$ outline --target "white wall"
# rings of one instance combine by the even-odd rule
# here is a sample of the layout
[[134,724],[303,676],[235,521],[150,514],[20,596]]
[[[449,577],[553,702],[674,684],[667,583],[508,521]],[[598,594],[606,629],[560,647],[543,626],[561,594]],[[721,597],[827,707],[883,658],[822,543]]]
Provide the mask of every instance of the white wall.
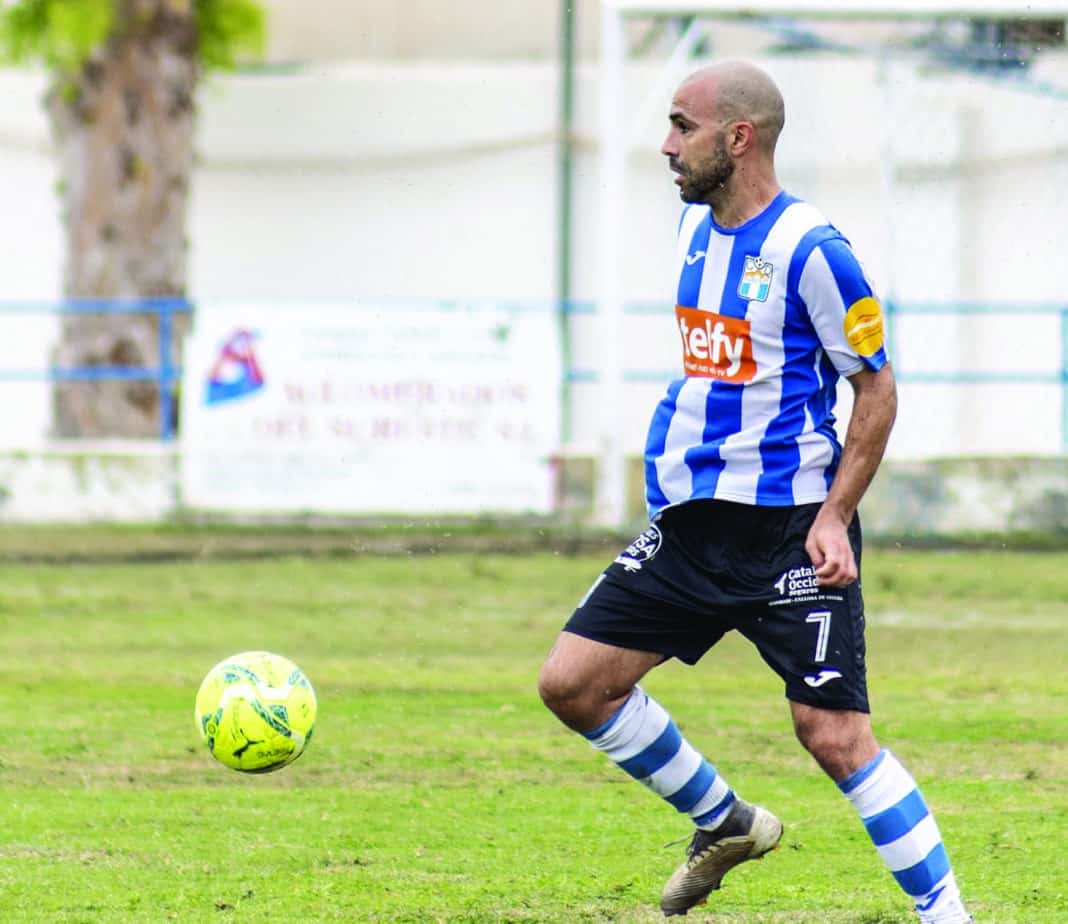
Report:
[[[555,77],[548,66],[384,67],[368,65],[282,77],[237,77],[226,81],[225,91],[206,97],[199,139],[204,160],[196,178],[193,218],[192,289],[214,295],[319,296],[397,295],[453,298],[476,295],[546,298],[553,292],[553,124]],[[239,258],[232,259],[236,241],[243,242]]]
[[22,380],[12,370],[43,369],[48,363],[48,352],[56,337],[56,316],[38,311],[31,313],[7,311],[2,304],[13,300],[53,300],[60,292],[61,235],[55,190],[57,171],[52,160],[47,125],[40,103],[46,82],[37,74],[0,71],[0,273],[0,370],[0,394],[6,412],[0,419],[0,447],[29,445],[40,441],[51,415],[49,390],[39,382]]
[[[467,59],[475,56],[500,60],[551,58],[557,48],[561,7],[560,0],[419,0],[390,0],[330,0],[265,0],[269,27],[268,59],[275,61],[341,61],[354,59],[407,60],[423,57]],[[578,0],[573,4],[580,47],[592,52],[596,44],[600,3],[595,0]]]
[[[551,63],[458,62],[446,65],[365,63],[296,72],[214,78],[203,91],[192,209],[190,286],[193,296],[281,299],[382,297],[553,299],[556,287],[556,75]],[[881,91],[874,62],[852,58],[765,61],[787,96],[787,127],[780,146],[780,178],[793,193],[812,199],[851,240],[878,284],[901,300],[992,299],[1065,301],[1058,270],[1068,256],[1061,214],[1068,184],[1068,105],[961,77],[917,76],[908,64],[894,64]],[[47,127],[36,101],[43,82],[31,74],[0,72],[0,242],[7,257],[0,299],[54,296],[58,290],[60,250]],[[892,453],[907,457],[963,452],[1057,452],[1060,447],[1059,391],[1055,388],[906,386]],[[903,319],[896,354],[902,372],[984,368],[1053,370],[1060,357],[1055,317]],[[658,148],[671,85],[656,95],[649,124],[637,126],[628,165],[624,290],[630,300],[670,305],[669,263],[679,205]],[[599,177],[596,70],[584,65],[579,71],[573,268],[575,297],[596,298]],[[625,366],[670,371],[678,364],[670,326],[653,316],[629,321]],[[31,386],[0,434],[0,443],[22,443],[44,432],[45,389]],[[0,359],[0,365],[27,364],[34,350],[43,354],[54,325],[23,316]],[[627,444],[639,448],[646,421],[662,385],[630,385]],[[596,425],[596,394],[585,386],[575,388],[573,443],[587,446]],[[635,114],[656,83],[657,69],[642,64],[628,72],[628,111]],[[575,321],[577,365],[593,363],[590,320]],[[891,184],[882,164],[888,144],[899,163]],[[1049,75],[1068,86],[1068,67]]]

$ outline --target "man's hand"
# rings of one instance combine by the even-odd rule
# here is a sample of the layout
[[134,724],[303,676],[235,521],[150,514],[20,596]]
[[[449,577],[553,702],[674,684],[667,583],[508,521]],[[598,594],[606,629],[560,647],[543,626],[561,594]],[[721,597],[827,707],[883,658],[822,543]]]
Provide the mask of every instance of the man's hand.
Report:
[[815,569],[815,574],[820,585],[835,587],[844,587],[855,581],[858,576],[857,566],[847,533],[848,525],[832,509],[825,506],[819,512],[809,531],[805,547]]

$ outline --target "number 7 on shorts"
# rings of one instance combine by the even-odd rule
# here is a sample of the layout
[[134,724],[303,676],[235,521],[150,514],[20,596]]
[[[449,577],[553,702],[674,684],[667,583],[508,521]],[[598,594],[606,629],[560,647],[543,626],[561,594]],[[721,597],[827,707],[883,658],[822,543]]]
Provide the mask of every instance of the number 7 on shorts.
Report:
[[826,656],[832,616],[831,611],[814,611],[809,613],[806,619],[806,623],[818,623],[819,625],[814,657],[814,663],[824,663]]

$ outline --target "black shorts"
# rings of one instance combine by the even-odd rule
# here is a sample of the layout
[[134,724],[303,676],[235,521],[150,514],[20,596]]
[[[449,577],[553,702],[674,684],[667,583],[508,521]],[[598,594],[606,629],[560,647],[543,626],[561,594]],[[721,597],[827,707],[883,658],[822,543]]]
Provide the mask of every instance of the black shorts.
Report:
[[[859,580],[844,588],[819,588],[804,543],[820,504],[791,507],[759,507],[703,498],[672,508],[633,541],[597,579],[564,628],[569,632],[613,646],[655,652],[693,665],[730,630],[736,630],[753,643],[767,664],[783,679],[788,700],[821,708],[869,711],[866,682],[863,604]],[[848,532],[859,570],[861,550],[860,521],[854,518]]]

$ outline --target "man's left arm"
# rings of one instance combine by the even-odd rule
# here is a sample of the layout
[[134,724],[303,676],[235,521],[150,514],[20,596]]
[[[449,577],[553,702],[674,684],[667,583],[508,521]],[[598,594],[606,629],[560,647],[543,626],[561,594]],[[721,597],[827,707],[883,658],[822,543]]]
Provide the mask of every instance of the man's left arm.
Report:
[[838,468],[829,492],[809,532],[805,547],[812,561],[820,585],[843,587],[858,579],[858,567],[846,532],[862,497],[871,482],[882,459],[897,410],[896,384],[890,365],[886,363],[877,372],[866,368],[848,378],[854,392],[854,403]]

